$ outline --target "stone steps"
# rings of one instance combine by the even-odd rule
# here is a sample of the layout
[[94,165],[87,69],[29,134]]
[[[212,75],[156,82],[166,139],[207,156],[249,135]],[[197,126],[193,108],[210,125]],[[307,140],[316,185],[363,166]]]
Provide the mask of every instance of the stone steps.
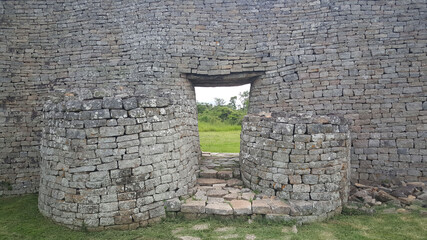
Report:
[[[172,199],[165,202],[165,208],[168,215],[171,216],[182,215],[188,218],[196,218],[204,216],[216,216],[231,217],[248,216],[252,217],[259,216],[274,220],[295,220],[299,222],[306,222],[318,220],[320,216],[314,216],[317,207],[311,202],[307,201],[292,201],[286,202],[276,197],[272,197],[261,194],[257,194],[248,188],[245,188],[243,183],[240,179],[240,172],[235,170],[239,168],[238,155],[234,154],[223,155],[216,153],[203,153],[200,165],[200,170],[196,184],[196,186],[188,191],[192,194],[180,199]],[[325,206],[319,205],[321,207],[325,207],[330,202],[324,201]],[[330,214],[326,214],[322,217],[326,218]],[[331,216],[335,212],[330,212]]]
[[[234,216],[247,216],[257,214],[265,215],[268,214],[277,214],[285,216],[289,216],[291,209],[289,205],[282,201],[273,197],[263,197],[257,196],[254,192],[249,189],[244,187],[240,177],[238,154],[229,154],[203,153],[200,165],[200,170],[198,175],[197,184],[191,191],[193,194],[182,200],[173,199],[166,202],[166,211],[170,214],[183,214],[184,216],[201,215]],[[178,207],[181,210],[177,211]]]
[[198,175],[199,178],[216,178],[223,179],[240,178],[239,153],[213,153],[203,152],[202,157],[199,163],[199,167],[200,167]]

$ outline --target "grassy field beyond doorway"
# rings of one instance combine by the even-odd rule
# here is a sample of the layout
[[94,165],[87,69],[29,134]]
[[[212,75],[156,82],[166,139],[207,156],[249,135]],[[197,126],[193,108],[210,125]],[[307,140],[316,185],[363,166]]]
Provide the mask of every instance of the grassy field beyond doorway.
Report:
[[200,144],[202,151],[207,152],[230,153],[238,153],[240,150],[240,140],[241,126],[223,124],[219,124],[213,125],[203,122],[199,122],[199,128]]

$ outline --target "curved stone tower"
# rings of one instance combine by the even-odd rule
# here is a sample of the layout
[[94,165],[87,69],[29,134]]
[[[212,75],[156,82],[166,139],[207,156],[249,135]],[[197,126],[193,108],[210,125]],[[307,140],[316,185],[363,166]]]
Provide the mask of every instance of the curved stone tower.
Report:
[[271,196],[276,196],[281,199],[289,200],[293,216],[309,216],[313,219],[324,218],[341,211],[341,205],[347,202],[350,182],[349,176],[350,170],[350,149],[351,143],[348,122],[342,117],[332,115],[324,116],[314,116],[310,114],[293,114],[273,113],[266,116],[252,115],[246,116],[243,121],[241,140],[240,163],[243,182],[252,189]]
[[116,90],[98,88],[94,90],[80,89],[63,93],[59,97],[48,102],[44,108],[45,127],[43,133],[41,151],[42,157],[39,208],[42,213],[57,222],[78,228],[84,225],[89,228],[99,228],[118,225],[122,228],[134,228],[163,217],[165,213],[163,201],[187,194],[189,188],[194,186],[196,178],[195,171],[200,152],[197,131],[197,122],[193,120],[196,110],[185,102],[185,97],[152,91],[145,94],[122,88]]
[[0,1],[0,170],[0,195],[19,194],[39,191],[39,207],[42,212],[56,221],[77,228],[83,225],[98,229],[113,227],[133,228],[163,216],[162,201],[173,196],[180,196],[194,184],[193,170],[200,154],[194,86],[228,86],[251,83],[249,114],[296,113],[319,115],[338,114],[349,121],[351,140],[351,180],[361,182],[388,180],[426,181],[427,177],[426,136],[427,95],[426,62],[427,7],[424,0],[403,1],[395,0],[363,1],[298,0],[260,1],[227,0],[211,1],[140,1],[86,0],[64,1],[47,0],[23,1]]

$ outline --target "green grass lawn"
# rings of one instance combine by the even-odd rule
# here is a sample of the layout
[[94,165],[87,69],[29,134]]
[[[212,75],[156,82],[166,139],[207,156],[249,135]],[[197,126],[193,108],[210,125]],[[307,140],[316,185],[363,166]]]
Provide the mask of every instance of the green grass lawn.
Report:
[[207,152],[230,153],[238,153],[240,150],[240,138],[241,126],[235,125],[230,125],[222,123],[212,124],[203,122],[199,122],[199,128],[200,144],[202,151]]
[[231,237],[228,239],[243,239],[253,237],[257,239],[376,239],[426,239],[427,218],[420,215],[419,210],[414,210],[409,213],[404,213],[365,215],[341,215],[324,222],[298,226],[298,234],[289,231],[291,223],[271,222],[264,220],[253,221],[250,225],[246,219],[234,219],[227,220],[214,218],[197,220],[169,219],[151,226],[131,231],[116,231],[112,230],[100,232],[73,231],[53,223],[38,212],[36,194],[16,197],[0,197],[0,239],[105,239],[138,239],[142,240],[155,239],[178,239],[182,236],[191,236],[203,239],[217,239]]
[[200,144],[202,151],[207,152],[231,153],[238,153],[240,150],[240,130],[236,131],[206,132],[199,132],[200,140]]

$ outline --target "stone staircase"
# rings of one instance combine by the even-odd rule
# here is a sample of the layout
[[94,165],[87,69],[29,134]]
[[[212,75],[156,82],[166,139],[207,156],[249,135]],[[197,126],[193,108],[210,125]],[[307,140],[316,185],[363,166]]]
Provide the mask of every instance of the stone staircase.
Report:
[[165,202],[166,210],[170,216],[180,214],[190,218],[206,215],[213,215],[234,217],[235,216],[266,215],[270,217],[284,217],[289,216],[291,209],[289,205],[282,201],[273,197],[258,195],[249,189],[244,187],[243,183],[240,179],[239,154],[223,153],[203,153],[199,165],[200,167],[196,186],[190,192],[193,194],[183,199],[173,199]]

